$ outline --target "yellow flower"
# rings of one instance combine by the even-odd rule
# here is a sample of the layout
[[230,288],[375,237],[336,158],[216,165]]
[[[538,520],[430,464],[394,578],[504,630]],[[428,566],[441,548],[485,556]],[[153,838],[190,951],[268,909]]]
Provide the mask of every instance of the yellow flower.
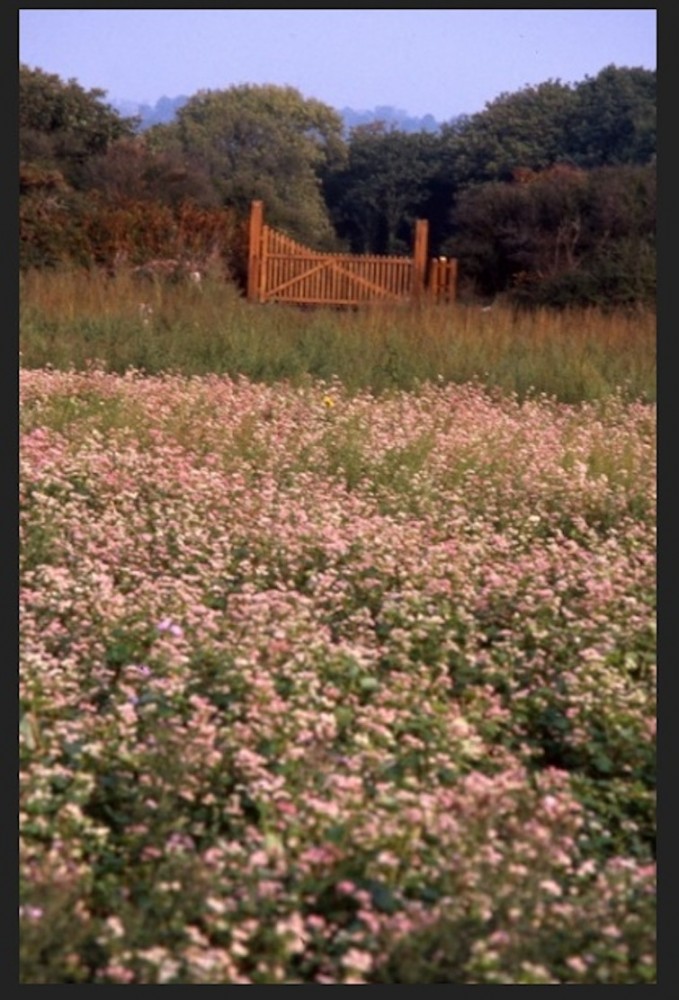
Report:
[[323,404],[327,409],[332,408],[336,405],[334,400],[331,396],[327,395],[323,399]]

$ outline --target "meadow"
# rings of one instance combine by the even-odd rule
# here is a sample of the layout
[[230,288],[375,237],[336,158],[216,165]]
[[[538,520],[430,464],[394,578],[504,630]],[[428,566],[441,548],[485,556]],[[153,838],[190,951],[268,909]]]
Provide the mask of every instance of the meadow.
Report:
[[227,290],[138,288],[61,275],[28,278],[22,288],[20,399],[20,751],[21,983],[147,984],[638,984],[656,981],[655,740],[656,698],[656,432],[654,335],[650,316],[516,314],[468,307],[338,314],[251,307]]
[[410,390],[427,381],[463,384],[470,381],[522,397],[539,392],[573,404],[619,392],[625,399],[656,402],[656,316],[648,309],[607,314],[599,310],[517,312],[503,304],[407,307],[384,305],[353,310],[309,309],[279,305],[253,305],[245,301],[232,284],[208,279],[199,287],[139,282],[128,272],[109,279],[99,273],[53,271],[22,274],[20,285],[21,361],[25,367],[85,368],[94,358],[119,375],[132,368],[150,375],[175,371],[186,375],[239,374],[259,383],[339,378],[348,392]]

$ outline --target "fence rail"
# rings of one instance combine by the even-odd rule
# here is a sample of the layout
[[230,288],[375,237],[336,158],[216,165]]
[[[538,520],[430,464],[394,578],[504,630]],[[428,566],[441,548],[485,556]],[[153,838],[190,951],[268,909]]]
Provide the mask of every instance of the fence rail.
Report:
[[257,200],[251,204],[249,235],[248,283],[247,291],[248,299],[254,302],[274,301],[315,305],[355,305],[378,302],[414,301],[425,295],[438,301],[455,301],[457,261],[440,258],[427,262],[428,224],[426,220],[417,220],[412,257],[362,254],[330,253],[315,251],[263,223],[263,202]]

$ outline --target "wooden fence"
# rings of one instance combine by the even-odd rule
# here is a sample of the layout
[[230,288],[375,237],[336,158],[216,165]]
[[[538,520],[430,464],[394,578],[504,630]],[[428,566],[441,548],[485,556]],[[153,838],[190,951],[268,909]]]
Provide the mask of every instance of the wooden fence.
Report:
[[249,238],[247,297],[252,303],[274,301],[299,304],[348,306],[379,302],[417,301],[425,297],[438,301],[455,301],[458,262],[454,259],[439,258],[428,261],[428,221],[417,219],[412,257],[362,254],[345,254],[314,251],[266,225],[263,220],[263,202],[254,200],[251,205]]

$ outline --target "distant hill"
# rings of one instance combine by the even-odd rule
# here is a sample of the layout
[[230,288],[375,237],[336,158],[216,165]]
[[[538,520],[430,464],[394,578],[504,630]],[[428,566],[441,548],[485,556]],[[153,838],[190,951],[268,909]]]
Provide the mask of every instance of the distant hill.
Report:
[[406,111],[389,106],[379,106],[371,110],[356,110],[345,106],[339,112],[343,119],[347,130],[360,125],[364,125],[379,121],[394,127],[403,132],[435,132],[439,130],[440,124],[430,113],[422,117],[410,116]]
[[[390,106],[379,106],[371,110],[357,110],[347,107],[338,111],[344,122],[347,132],[354,127],[380,121],[403,132],[416,132],[420,131],[437,132],[441,125],[430,113],[422,117],[411,116],[406,111]],[[124,117],[139,116],[141,121],[139,130],[143,131],[154,125],[172,122],[177,111],[190,99],[186,96],[182,95],[174,98],[163,96],[154,105],[119,99],[109,99],[108,103]]]
[[154,125],[168,123],[173,120],[177,111],[189,100],[188,96],[183,95],[173,98],[163,96],[152,106],[146,103],[140,103],[123,99],[108,99],[108,103],[120,114],[126,117],[139,116],[141,121],[139,130],[143,131]]

